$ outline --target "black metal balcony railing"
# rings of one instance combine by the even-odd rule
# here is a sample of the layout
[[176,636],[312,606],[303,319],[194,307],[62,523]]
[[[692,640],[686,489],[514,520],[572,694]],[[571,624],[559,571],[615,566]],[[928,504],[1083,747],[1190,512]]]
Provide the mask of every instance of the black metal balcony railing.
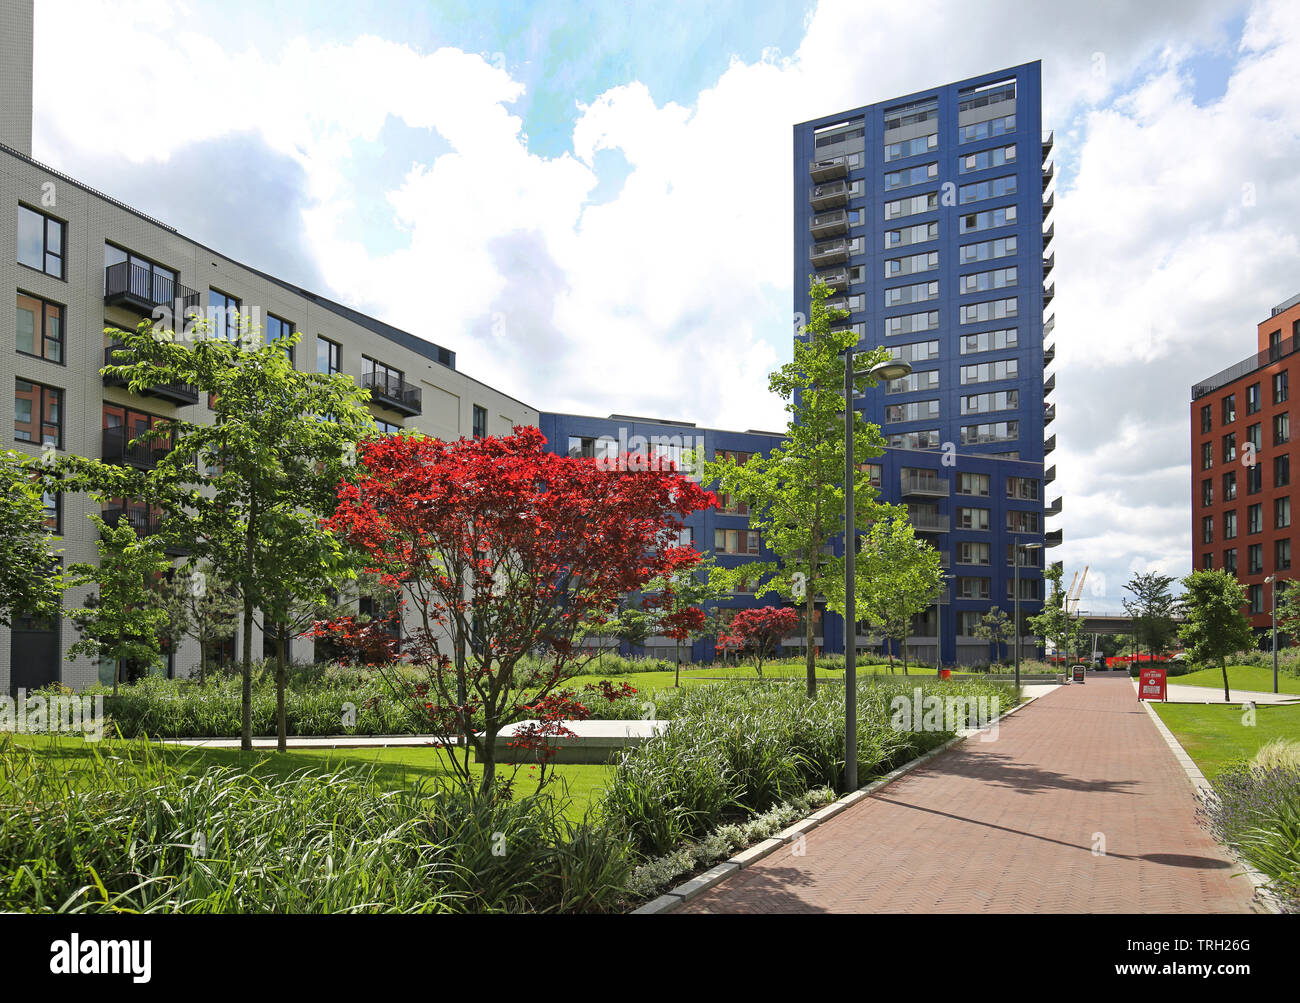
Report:
[[1046,438],[1044,442],[1044,453],[1047,454],[1055,450],[1056,446],[1056,435],[1054,434]]
[[163,438],[157,438],[145,441],[132,441],[132,434],[126,427],[103,428],[101,458],[107,463],[137,467],[141,469],[152,469],[162,457],[170,451],[170,441]]
[[949,532],[950,520],[948,515],[939,513],[933,513],[926,511],[909,511],[909,519],[915,530],[922,532],[943,533]]
[[1045,246],[1054,238],[1054,222],[1053,222],[1043,230],[1043,237]]
[[1061,514],[1063,506],[1063,497],[1054,498],[1045,510],[1045,515],[1053,516]]
[[1044,303],[1045,305],[1051,302],[1055,294],[1055,284],[1054,282],[1044,287]]
[[1045,346],[1044,350],[1043,361],[1044,367],[1048,366],[1054,361],[1055,355],[1055,348],[1054,344]]
[[1046,278],[1054,268],[1055,258],[1054,252],[1043,258],[1043,263],[1044,277]]
[[810,195],[810,202],[814,209],[819,210],[827,209],[846,205],[850,194],[850,186],[847,181],[842,180],[814,186]]
[[[169,401],[179,407],[197,404],[199,399],[199,390],[193,385],[177,381],[158,385],[141,390],[141,394]],[[118,353],[130,353],[122,344],[115,344],[107,347],[104,352],[104,366],[127,365],[130,361],[128,357],[119,357]],[[104,374],[103,379],[104,385],[126,387],[128,382],[125,378]]]
[[813,181],[822,182],[842,178],[847,174],[848,166],[847,156],[839,156],[812,162],[810,166],[810,173]]
[[1043,132],[1041,142],[1043,159],[1044,161],[1054,146],[1054,131],[1049,130]]
[[1042,186],[1045,191],[1055,174],[1054,162],[1049,162],[1042,170]]
[[847,269],[839,268],[817,273],[817,278],[825,284],[833,291],[843,291],[848,285],[849,278]]
[[[160,512],[146,505],[129,502],[125,507],[119,504],[108,505],[102,510],[101,517],[106,524],[115,529],[119,527],[124,518],[139,536],[155,536],[161,532],[163,520]],[[166,553],[178,555],[189,553],[185,548],[169,542],[164,547]]]
[[1053,548],[1061,545],[1063,541],[1063,531],[1059,529],[1047,532],[1045,536],[1045,546],[1048,548]]
[[157,306],[167,306],[177,310],[183,315],[186,310],[200,307],[200,294],[175,280],[172,276],[160,273],[155,269],[126,261],[105,267],[105,304],[112,306],[122,306],[150,314]]
[[419,388],[406,383],[403,378],[377,373],[366,373],[362,375],[361,386],[371,391],[372,402],[410,416],[422,414],[422,394]]
[[1056,388],[1056,375],[1054,373],[1046,379],[1043,384],[1043,393],[1045,397],[1051,393]]
[[900,473],[900,489],[902,495],[906,495],[937,497],[949,497],[951,489],[951,483],[948,479],[905,471]]
[[1054,192],[1048,195],[1043,201],[1042,208],[1044,222],[1047,218],[1054,207]]
[[1293,336],[1284,340],[1278,345],[1257,353],[1223,370],[1206,380],[1193,386],[1191,392],[1194,401],[1256,370],[1290,355],[1300,349],[1300,337]]
[[1056,404],[1046,404],[1044,410],[1044,424],[1048,424],[1054,420],[1056,416]]
[[1056,466],[1054,465],[1045,470],[1044,475],[1044,483],[1050,483],[1054,481],[1056,477]]

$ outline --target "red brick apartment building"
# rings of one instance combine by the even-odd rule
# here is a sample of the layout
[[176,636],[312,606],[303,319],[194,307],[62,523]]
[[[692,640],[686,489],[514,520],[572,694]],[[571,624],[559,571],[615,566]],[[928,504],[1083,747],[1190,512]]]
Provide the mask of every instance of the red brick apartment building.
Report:
[[1295,531],[1292,495],[1294,470],[1290,387],[1300,388],[1300,299],[1298,295],[1272,309],[1269,318],[1259,324],[1256,353],[1192,387],[1191,421],[1193,568],[1229,570],[1247,587],[1249,619],[1257,629],[1269,628],[1273,586],[1266,578],[1291,579]]

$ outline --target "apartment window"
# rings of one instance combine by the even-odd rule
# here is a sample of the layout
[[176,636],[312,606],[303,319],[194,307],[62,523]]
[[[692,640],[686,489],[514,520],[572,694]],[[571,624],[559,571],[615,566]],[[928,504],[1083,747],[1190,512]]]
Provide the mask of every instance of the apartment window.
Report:
[[1013,286],[1017,284],[1018,271],[1016,266],[987,271],[965,274],[960,277],[959,290],[961,294],[967,294],[994,290]]
[[[128,292],[156,304],[173,304],[177,290],[177,275],[176,271],[148,260],[122,248],[106,243],[104,248],[105,288],[106,293],[111,282],[114,291]],[[121,272],[110,277],[110,270],[116,266],[125,266]]]
[[1230,424],[1236,420],[1236,393],[1225,396],[1221,402],[1222,420],[1222,424]]
[[1004,299],[987,301],[960,306],[959,323],[965,324],[1016,317],[1018,313],[1018,298],[1013,297]]
[[938,239],[938,221],[932,221],[902,228],[884,231],[884,245],[885,249]]
[[1018,241],[1016,235],[1012,235],[974,243],[961,245],[959,249],[959,264],[966,264],[1009,256],[1013,256],[1017,253]]
[[884,113],[884,129],[888,131],[937,119],[937,98],[932,97],[922,99],[888,109]]
[[42,493],[42,501],[44,513],[44,526],[54,535],[62,535],[62,493],[53,491],[47,491]]
[[[898,218],[938,209],[938,192],[930,192],[923,194],[894,200],[884,203],[884,220],[888,221]],[[933,134],[930,139],[938,139]]]
[[1274,569],[1277,571],[1288,570],[1291,566],[1291,542],[1288,538],[1275,541],[1275,556]]
[[724,529],[715,529],[714,540],[714,550],[719,553],[732,554],[759,555],[760,551],[759,535],[756,531]]
[[[1020,600],[1037,600],[1041,598],[1040,591],[1041,581],[1037,579],[1026,579],[1022,578],[1019,582]],[[1015,598],[1015,579],[1007,579],[1006,584],[1006,599],[1012,602]]]
[[1008,146],[996,147],[967,155],[958,159],[959,173],[968,173],[1002,166],[1016,161],[1016,146],[1013,144]]
[[1008,532],[1031,534],[1037,534],[1040,530],[1040,513],[1028,511],[1011,510],[1006,513],[1006,528]]
[[1201,481],[1201,503],[1204,508],[1213,504],[1213,480],[1208,478]]
[[1202,555],[1202,570],[1213,570],[1213,554],[1208,552]]
[[884,264],[884,278],[891,278],[911,274],[921,273],[936,269],[938,265],[938,251],[931,251],[899,258],[885,259]]
[[940,437],[938,429],[930,429],[891,434],[887,438],[887,444],[890,448],[907,449],[937,449],[940,445]]
[[1211,469],[1213,465],[1213,456],[1212,443],[1206,442],[1201,444],[1200,450],[1201,456],[1201,465],[1200,469],[1205,470]]
[[1262,518],[1262,503],[1256,503],[1248,506],[1247,511],[1248,535],[1262,532],[1263,527]]
[[483,438],[487,436],[487,426],[488,422],[487,409],[478,405],[473,405],[473,438]]
[[318,335],[317,342],[317,371],[322,374],[333,375],[341,372],[341,345]]
[[976,542],[964,541],[957,544],[956,556],[958,564],[969,565],[990,565],[990,544],[983,542]]
[[1258,574],[1263,572],[1263,565],[1262,544],[1253,544],[1248,547],[1247,552],[1248,574]]
[[17,441],[62,448],[62,416],[63,390],[23,380],[17,378],[15,401],[15,428],[14,437]]
[[1249,612],[1252,614],[1259,614],[1263,612],[1263,588],[1261,584],[1253,584],[1248,587],[1248,594]]
[[242,334],[243,320],[241,311],[242,307],[240,300],[210,287],[208,296],[209,318],[212,325],[212,337],[233,343],[237,342]]
[[568,456],[572,458],[580,458],[609,460],[618,459],[618,442],[610,436],[595,437],[587,436],[570,436],[568,440]]
[[1247,427],[1245,435],[1245,441],[1251,443],[1257,452],[1262,448],[1262,431],[1260,423],[1253,423]]
[[1213,542],[1214,535],[1213,530],[1213,516],[1208,515],[1202,517],[1201,524],[1202,534],[1202,542],[1206,544]]
[[1288,497],[1283,497],[1274,500],[1275,516],[1275,528],[1279,529],[1288,528],[1291,524],[1291,499]]
[[964,473],[958,473],[956,492],[963,495],[985,497],[990,496],[990,475],[986,474]]
[[[860,469],[868,475],[868,482],[871,487],[878,489],[882,486],[883,470],[882,466],[879,464],[868,463],[860,465]],[[749,454],[741,454],[748,458]]]
[[[910,363],[928,361],[939,357],[939,344],[936,340],[889,346],[888,350],[894,359],[900,359]],[[935,386],[938,386],[936,373]],[[891,381],[890,387],[895,382],[902,381]]]
[[1236,471],[1229,471],[1224,473],[1222,477],[1223,495],[1224,502],[1235,500],[1236,496]]
[[923,164],[893,172],[889,172],[884,175],[884,190],[891,190],[896,188],[918,184],[935,179],[938,175],[938,164],[933,163]]
[[939,325],[939,314],[937,310],[908,314],[884,319],[885,336],[891,336],[919,332],[937,329]]
[[1009,225],[1017,221],[1017,209],[1015,205],[973,213],[962,214],[959,218],[959,232],[964,234]]
[[[271,344],[284,341],[292,335],[294,331],[293,324],[275,315],[268,313],[265,331],[266,343]],[[283,349],[292,367],[294,364],[294,347],[286,344]]]
[[1254,494],[1259,493],[1262,489],[1262,464],[1258,463],[1246,468],[1245,472],[1246,478],[1246,488],[1247,494]]
[[1014,133],[1016,128],[1016,120],[1015,115],[1007,115],[961,127],[959,134],[959,143],[964,143],[976,141],[1007,134]]
[[1222,457],[1224,463],[1230,463],[1236,460],[1236,437],[1235,433],[1229,433],[1222,437]]
[[957,528],[969,530],[986,531],[990,528],[989,510],[984,508],[966,507],[957,507]]
[[888,405],[885,410],[885,423],[895,423],[935,419],[939,418],[939,400],[925,400],[905,403]]
[[884,145],[884,158],[886,162],[923,154],[937,148],[938,142],[938,133],[931,133],[927,135],[897,143],[888,144]]
[[958,577],[958,597],[964,599],[990,599],[990,579],[986,577],[964,577]]
[[1273,417],[1273,444],[1278,445],[1283,444],[1289,441],[1289,413],[1284,412]]
[[976,637],[981,625],[981,618],[982,614],[978,611],[958,611],[957,620],[959,636],[968,637]]
[[1285,402],[1288,398],[1288,371],[1283,371],[1272,376],[1272,391],[1273,403],[1277,404]]
[[939,285],[937,281],[932,281],[902,286],[886,288],[884,292],[884,307],[890,307],[912,303],[926,302],[938,298]]
[[[1020,545],[1019,566],[1023,568],[1040,568],[1044,551],[1040,549],[1027,549]],[[1008,567],[1015,567],[1015,558],[1016,544],[1006,544],[1006,562]]]
[[378,433],[382,435],[392,435],[400,433],[404,427],[395,423],[391,423],[375,417],[373,421]]
[[994,362],[974,364],[961,367],[959,377],[962,385],[1018,378],[1018,360],[1013,358]]
[[20,204],[18,209],[17,244],[17,259],[19,263],[60,279],[65,277],[64,241],[66,230],[66,223]]
[[16,301],[16,346],[18,352],[58,363],[64,363],[64,308],[56,304],[19,292]]
[[985,199],[1003,197],[1016,194],[1017,189],[1016,178],[1013,174],[1001,177],[960,186],[958,192],[959,204],[964,204]]
[[983,332],[962,336],[959,341],[961,355],[972,354],[990,351],[1012,349],[1018,346],[1018,335],[1016,327]]
[[404,372],[367,356],[362,355],[362,368],[363,384],[377,388],[382,392],[393,394],[399,394],[404,381]]
[[1237,514],[1235,510],[1230,510],[1224,513],[1224,540],[1237,538]]
[[1039,479],[1014,476],[1009,476],[1006,480],[1006,497],[1027,500],[1037,500],[1040,495],[1040,484]]
[[1212,430],[1212,406],[1207,404],[1201,407],[1200,411],[1201,421],[1201,433],[1207,433]]
[[1248,415],[1257,413],[1260,409],[1261,405],[1260,383],[1256,383],[1249,386],[1246,391],[1246,412]]
[[[888,381],[886,385],[886,395],[922,391],[937,390],[940,383],[939,372],[935,370],[918,371],[900,379]],[[936,407],[935,414],[939,412]]]
[[1224,571],[1236,575],[1238,565],[1237,558],[1237,551],[1234,547],[1224,551]]
[[1289,485],[1289,454],[1284,454],[1274,458],[1273,465],[1273,485],[1277,487]]
[[960,433],[960,440],[963,445],[1010,441],[1018,438],[1019,421],[1005,421],[965,426],[961,426]]

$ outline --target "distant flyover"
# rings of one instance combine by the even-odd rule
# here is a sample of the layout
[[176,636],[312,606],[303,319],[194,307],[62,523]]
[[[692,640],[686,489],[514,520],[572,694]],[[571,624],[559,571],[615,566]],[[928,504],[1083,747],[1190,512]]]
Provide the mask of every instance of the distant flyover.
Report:
[[[1133,634],[1133,619],[1127,615],[1091,614],[1084,612],[1079,612],[1077,618],[1081,632],[1087,634]],[[1176,625],[1184,623],[1184,618],[1175,616],[1171,618]]]

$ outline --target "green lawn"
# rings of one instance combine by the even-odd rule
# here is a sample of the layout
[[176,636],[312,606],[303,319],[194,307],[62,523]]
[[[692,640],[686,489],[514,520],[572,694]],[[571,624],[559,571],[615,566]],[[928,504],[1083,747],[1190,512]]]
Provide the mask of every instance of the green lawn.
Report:
[[[96,766],[97,758],[107,761],[109,768],[147,774],[143,766],[147,759],[160,760],[169,768],[192,774],[220,766],[249,770],[271,777],[282,777],[306,768],[331,772],[347,766],[371,771],[376,787],[395,791],[422,780],[435,780],[446,776],[446,764],[438,750],[426,747],[291,750],[284,753],[262,750],[246,753],[239,750],[157,745],[136,740],[90,742],[66,736],[13,735],[14,744],[33,751],[76,785],[78,776],[88,775]],[[580,820],[590,805],[599,800],[607,782],[611,767],[599,765],[564,765],[554,768],[571,801],[565,812],[574,821]],[[527,766],[520,768],[517,779],[520,793],[532,790]],[[471,761],[471,768],[477,776],[480,768]],[[509,775],[510,766],[498,767]]]
[[[625,682],[637,689],[641,694],[650,694],[657,690],[674,686],[675,674],[670,670],[664,670],[608,675],[602,675],[596,662],[590,664],[593,671],[567,680],[564,685],[571,688],[606,679],[616,684]],[[683,669],[680,674],[682,686],[733,678],[757,680],[758,676],[752,663],[737,665],[715,665]],[[767,663],[763,669],[763,679],[807,679],[803,664]],[[876,674],[890,675],[890,666],[886,663],[858,664],[859,676]],[[820,678],[842,680],[844,670],[818,666],[815,674]],[[937,675],[934,669],[909,666],[910,675],[931,676]],[[895,662],[894,672],[898,677],[902,675],[902,662]]]
[[1205,705],[1152,703],[1153,707],[1207,777],[1212,778],[1233,761],[1250,758],[1263,745],[1275,738],[1300,739],[1300,705],[1278,706],[1259,705],[1253,727],[1244,725],[1241,707],[1234,705]]
[[[1267,692],[1273,692],[1273,678],[1271,666],[1231,665],[1227,669],[1230,688]],[[1170,676],[1167,681],[1172,685],[1191,685],[1222,689],[1222,671],[1217,667],[1194,670],[1183,676]],[[1279,693],[1300,694],[1300,679],[1279,670]]]

